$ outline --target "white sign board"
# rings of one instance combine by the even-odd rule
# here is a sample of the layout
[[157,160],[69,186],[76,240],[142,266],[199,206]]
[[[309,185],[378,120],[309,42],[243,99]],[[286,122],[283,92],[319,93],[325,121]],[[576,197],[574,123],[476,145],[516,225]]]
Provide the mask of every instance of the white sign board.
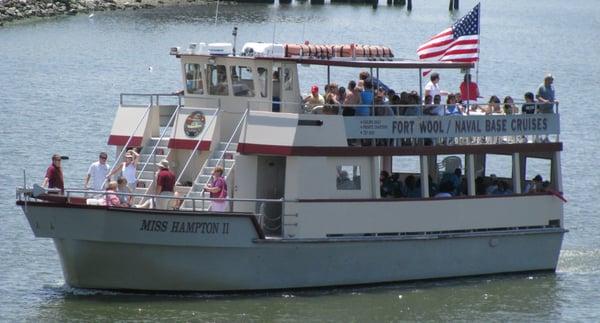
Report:
[[344,119],[347,138],[425,138],[448,137],[495,136],[533,135],[560,134],[559,119],[559,114],[524,114],[522,115],[463,116],[426,116],[404,117],[399,116],[346,117]]

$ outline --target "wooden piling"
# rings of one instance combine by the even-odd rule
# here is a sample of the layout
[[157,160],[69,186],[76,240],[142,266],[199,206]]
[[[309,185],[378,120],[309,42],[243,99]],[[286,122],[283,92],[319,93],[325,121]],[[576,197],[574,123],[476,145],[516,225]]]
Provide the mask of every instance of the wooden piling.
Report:
[[412,0],[408,0],[407,3],[407,9],[408,11],[412,11]]
[[459,0],[454,0],[454,10],[459,10]]

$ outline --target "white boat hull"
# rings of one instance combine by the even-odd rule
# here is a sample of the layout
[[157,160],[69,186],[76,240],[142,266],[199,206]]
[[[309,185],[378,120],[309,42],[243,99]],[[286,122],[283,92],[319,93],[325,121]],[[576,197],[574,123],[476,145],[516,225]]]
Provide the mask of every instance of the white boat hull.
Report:
[[[145,212],[110,210],[102,208],[85,209],[28,205],[24,210],[36,236],[53,238],[59,254],[66,282],[73,287],[88,288],[160,291],[234,291],[301,288],[367,284],[413,280],[556,269],[564,231],[562,228],[548,228],[443,234],[432,234],[385,237],[351,237],[320,239],[260,239],[250,215],[207,214],[203,215],[168,215],[150,211]],[[151,226],[148,221],[161,221]],[[186,223],[184,229],[176,223]]]

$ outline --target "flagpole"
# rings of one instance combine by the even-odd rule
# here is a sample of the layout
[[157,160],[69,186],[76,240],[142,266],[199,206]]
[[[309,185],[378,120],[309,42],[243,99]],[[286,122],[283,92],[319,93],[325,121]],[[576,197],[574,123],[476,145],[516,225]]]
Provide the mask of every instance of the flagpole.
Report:
[[480,18],[481,14],[481,3],[477,4],[480,6],[478,12],[478,38],[479,44],[477,48],[477,57],[478,61],[476,63],[476,83],[479,84],[478,76],[479,74],[479,63],[478,63],[480,59],[480,51],[481,41],[482,37],[480,32],[481,20]]

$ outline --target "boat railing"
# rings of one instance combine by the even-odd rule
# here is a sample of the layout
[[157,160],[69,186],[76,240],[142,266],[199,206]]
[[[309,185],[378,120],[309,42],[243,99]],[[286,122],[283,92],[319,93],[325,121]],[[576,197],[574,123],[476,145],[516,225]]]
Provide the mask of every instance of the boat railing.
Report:
[[[156,155],[155,153],[160,145],[167,132],[174,122],[175,119],[181,106],[181,99],[174,112],[171,116],[169,120],[164,128],[161,132],[159,139],[153,147],[147,159],[138,174],[137,179],[139,180],[152,158],[152,163],[156,165]],[[157,103],[159,101],[157,96]]]
[[[58,195],[61,193],[60,189],[44,189],[38,186],[33,188],[19,187],[16,190],[16,199],[25,203],[32,201],[61,202],[76,205],[100,206],[112,209],[155,209],[158,199],[167,199],[171,201],[169,208],[165,210],[175,211],[187,200],[191,201],[192,209],[184,212],[206,212],[200,208],[196,209],[195,205],[201,205],[215,201],[228,203],[228,210],[234,210],[235,204],[253,204],[253,206],[245,209],[251,209],[255,212],[238,212],[252,214],[265,232],[270,235],[276,231],[278,236],[284,233],[284,218],[283,214],[269,217],[265,211],[267,203],[281,204],[282,213],[285,208],[285,203],[299,203],[299,200],[279,199],[249,198],[236,198],[230,197],[224,198],[196,197],[180,196],[176,195],[170,196],[152,194],[136,193],[130,193],[114,191],[98,191],[86,189],[64,189],[64,195]],[[139,204],[125,205],[108,205],[107,201],[108,195],[127,196],[132,201],[138,198],[143,202]]]

